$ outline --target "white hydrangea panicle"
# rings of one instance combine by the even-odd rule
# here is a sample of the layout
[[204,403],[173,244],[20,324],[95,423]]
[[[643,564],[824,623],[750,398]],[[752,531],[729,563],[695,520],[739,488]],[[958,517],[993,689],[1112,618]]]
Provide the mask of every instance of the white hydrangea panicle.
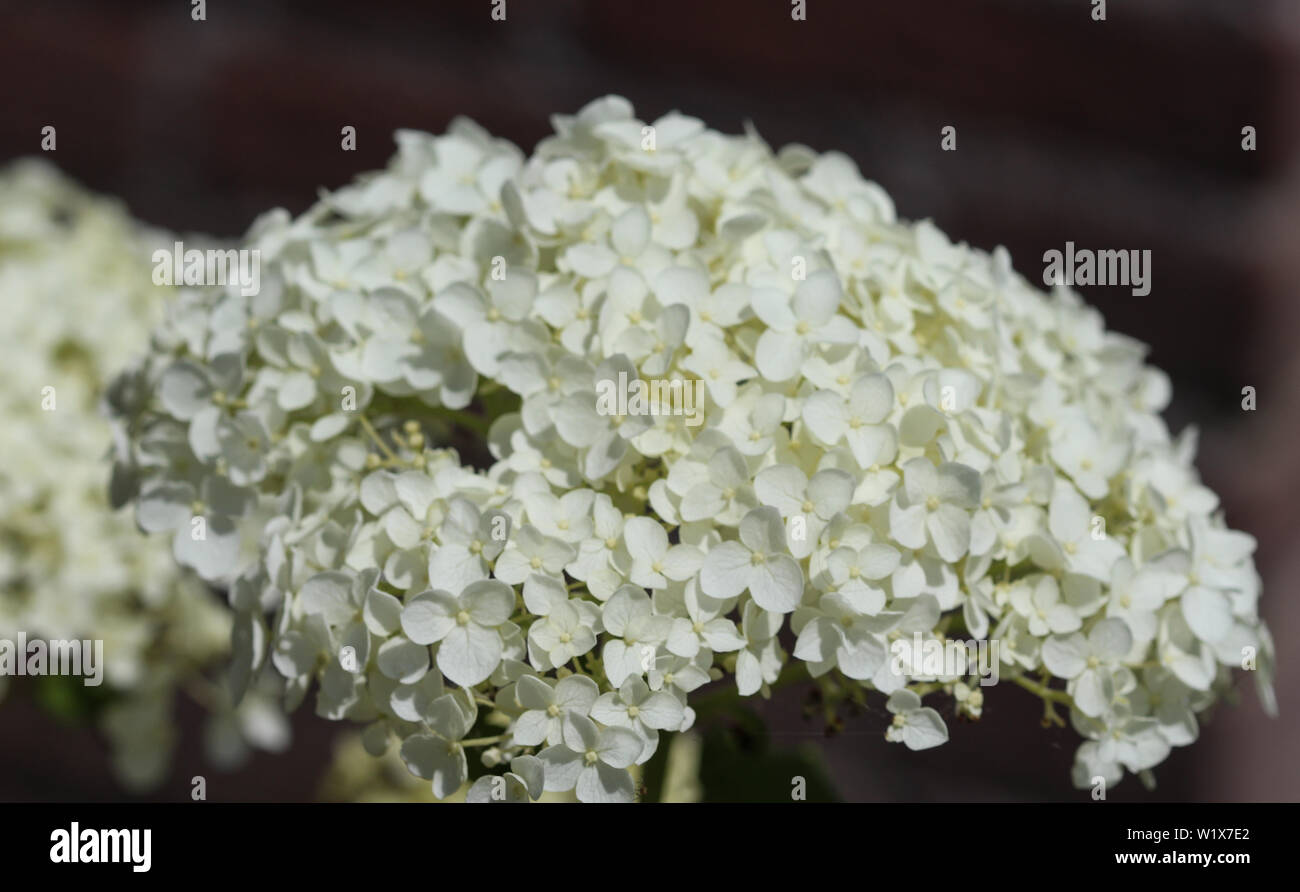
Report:
[[[210,710],[202,739],[208,755],[223,767],[240,763],[250,745],[274,751],[287,747],[288,724],[261,687],[237,709],[213,680],[230,646],[231,611],[194,576],[176,564],[198,565],[217,550],[191,555],[179,541],[172,560],[165,542],[140,538],[123,506],[135,494],[137,513],[151,531],[185,527],[200,496],[225,512],[241,515],[252,506],[237,495],[260,470],[246,450],[230,465],[230,476],[213,476],[195,455],[185,436],[201,392],[209,395],[232,369],[225,364],[176,360],[170,352],[203,355],[201,346],[221,323],[211,307],[220,297],[153,283],[150,249],[175,241],[170,234],[146,229],[113,200],[87,192],[44,161],[28,159],[0,169],[0,292],[5,298],[0,330],[0,413],[0,599],[0,640],[102,641],[102,708],[84,716],[98,721],[112,749],[112,765],[119,780],[133,788],[149,788],[164,780],[178,739],[173,703],[183,690]],[[167,415],[147,414],[162,372],[176,366],[167,378]],[[122,372],[164,316],[170,321],[155,332],[154,355]],[[253,418],[235,414],[226,422],[245,439],[261,433]],[[111,414],[141,419],[138,427],[110,426],[102,416],[105,405]],[[140,489],[138,470],[152,468],[148,490]],[[134,455],[107,468],[104,455]],[[216,545],[226,527],[218,523],[211,542]],[[8,679],[0,672],[0,696]]]
[[753,132],[728,137],[676,112],[647,125],[623,98],[607,97],[553,121],[555,131],[529,156],[462,120],[441,137],[402,131],[390,166],[326,197],[297,220],[277,211],[259,220],[245,241],[265,258],[263,295],[216,289],[185,295],[155,335],[151,356],[118,379],[113,411],[121,432],[115,492],[159,533],[206,518],[207,542],[174,542],[176,560],[231,588],[237,691],[270,657],[293,707],[316,685],[318,713],[367,723],[366,747],[381,753],[397,738],[406,764],[442,798],[467,784],[471,801],[523,800],[563,790],[585,801],[630,800],[662,734],[693,726],[695,692],[730,673],[739,696],[766,695],[785,680],[810,678],[836,697],[882,694],[893,717],[885,736],[916,750],[943,744],[949,732],[926,697],[952,696],[959,714],[978,719],[985,697],[970,660],[937,668],[902,646],[989,643],[1001,678],[1067,709],[1082,738],[1075,779],[1142,774],[1196,736],[1196,716],[1215,701],[1249,652],[1267,705],[1274,648],[1259,615],[1252,537],[1229,530],[1192,464],[1194,439],[1172,437],[1157,413],[1169,402],[1168,378],[1144,365],[1142,345],[1106,330],[1100,315],[1060,283],[1046,294],[1012,271],[1009,255],[956,244],[931,224],[898,222],[890,198],[842,155],[793,146],[775,153]]

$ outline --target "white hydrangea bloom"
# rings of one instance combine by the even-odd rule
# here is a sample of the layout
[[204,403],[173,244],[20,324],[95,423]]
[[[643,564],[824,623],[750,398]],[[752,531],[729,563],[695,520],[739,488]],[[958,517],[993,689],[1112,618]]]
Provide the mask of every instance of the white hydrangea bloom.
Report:
[[[259,695],[234,712],[224,694],[199,673],[216,665],[229,647],[230,613],[194,576],[175,567],[165,543],[140,538],[129,515],[109,505],[135,486],[121,466],[109,486],[103,457],[110,450],[112,433],[99,407],[109,380],[147,340],[174,291],[152,284],[150,254],[153,244],[173,244],[170,235],[146,231],[115,202],[86,192],[44,161],[24,160],[0,171],[0,292],[5,298],[0,328],[0,410],[5,420],[0,432],[0,638],[103,640],[103,690],[109,692],[101,718],[120,780],[134,787],[147,787],[163,779],[177,738],[171,710],[179,688],[196,694],[214,711],[204,735],[210,755],[227,766],[242,759],[250,743],[272,750],[287,746],[285,717]],[[144,516],[165,515],[164,496],[186,489],[186,517],[199,489],[224,492],[233,486],[223,478],[204,477],[197,461],[187,472],[165,437],[150,437],[138,451],[166,468],[149,491]],[[173,336],[183,339],[186,326],[208,324],[178,317]],[[201,382],[218,371],[191,366]],[[119,381],[118,397],[131,387],[129,376]],[[230,468],[232,479],[246,467],[236,461]],[[0,696],[9,679],[0,675]]]
[[[1193,440],[1172,438],[1159,417],[1170,389],[1133,340],[1107,332],[1098,314],[1062,285],[1047,295],[1011,270],[1009,257],[954,244],[931,224],[897,221],[891,200],[844,156],[794,148],[775,154],[753,133],[728,137],[676,112],[646,127],[623,98],[605,97],[566,117],[530,156],[461,120],[443,137],[402,131],[392,164],[329,196],[297,220],[275,211],[256,223],[246,242],[266,259],[259,296],[219,287],[183,296],[115,403],[119,469],[145,528],[173,529],[201,507],[222,535],[175,556],[233,592],[237,687],[273,653],[293,707],[316,680],[321,714],[367,722],[372,752],[397,735],[409,765],[442,797],[469,778],[465,750],[481,746],[486,769],[512,767],[501,784],[476,782],[469,798],[520,798],[566,789],[589,801],[634,798],[628,767],[649,757],[659,732],[691,727],[693,692],[730,672],[740,695],[764,694],[798,669],[836,691],[878,691],[895,717],[887,735],[915,749],[942,744],[948,732],[923,695],[951,694],[964,714],[978,717],[985,694],[916,660],[895,672],[890,647],[899,640],[996,639],[1003,678],[1068,707],[1083,740],[1076,777],[1146,770],[1195,737],[1195,715],[1216,700],[1252,648],[1264,702],[1271,703],[1272,642],[1260,619],[1252,537],[1229,530],[1192,466]],[[346,669],[335,656],[347,645],[357,662]]]

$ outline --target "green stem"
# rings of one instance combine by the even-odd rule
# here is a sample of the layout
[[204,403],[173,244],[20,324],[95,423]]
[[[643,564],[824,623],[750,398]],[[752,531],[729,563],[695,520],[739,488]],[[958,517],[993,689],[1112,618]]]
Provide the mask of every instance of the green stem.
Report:
[[1073,700],[1067,692],[1052,689],[1024,677],[1020,676],[1012,679],[1015,683],[1043,699],[1073,707]]
[[363,428],[376,444],[380,450],[390,462],[399,462],[398,456],[393,451],[382,439],[367,417],[363,414],[357,416]]

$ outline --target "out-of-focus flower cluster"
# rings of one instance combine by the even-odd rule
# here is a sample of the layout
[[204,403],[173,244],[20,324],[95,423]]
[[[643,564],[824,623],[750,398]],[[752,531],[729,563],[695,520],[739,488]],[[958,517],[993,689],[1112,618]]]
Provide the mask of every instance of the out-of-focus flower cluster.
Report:
[[[114,748],[114,764],[124,783],[148,787],[165,772],[175,736],[171,713],[177,685],[202,686],[200,671],[229,651],[230,611],[192,574],[179,570],[162,544],[140,538],[129,513],[110,511],[103,457],[110,452],[110,428],[98,405],[107,381],[139,348],[159,319],[170,291],[151,284],[147,233],[117,203],[83,190],[45,162],[28,160],[0,171],[0,289],[4,310],[0,325],[0,456],[0,638],[103,640],[103,689],[111,693],[102,721]],[[215,751],[236,759],[247,737],[270,743],[283,738],[284,718],[266,709],[265,699],[235,714],[213,685],[214,713],[207,730]],[[0,692],[10,680],[0,675]]]
[[[1145,365],[1142,345],[1106,330],[1100,315],[1060,284],[1048,295],[1012,271],[1008,257],[954,244],[931,224],[898,222],[890,199],[844,156],[791,146],[775,153],[753,133],[728,137],[677,113],[646,125],[613,96],[561,117],[530,157],[463,120],[442,137],[402,131],[390,166],[328,196],[297,220],[278,210],[257,221],[245,244],[264,260],[260,294],[219,287],[184,293],[154,337],[153,351],[114,386],[118,480],[131,480],[139,525],[171,534],[176,559],[228,590],[235,609],[235,692],[269,660],[285,679],[290,709],[315,685],[319,715],[362,722],[373,753],[397,744],[408,767],[446,797],[467,782],[469,751],[488,769],[468,798],[526,799],[572,789],[581,800],[633,799],[629,766],[648,761],[664,733],[692,726],[691,692],[727,674],[743,696],[804,673],[886,695],[890,738],[918,750],[948,739],[941,716],[921,698],[953,695],[957,711],[977,718],[983,696],[964,669],[942,674],[894,660],[894,641],[969,638],[999,641],[1002,677],[1067,708],[1081,736],[1076,782],[1145,771],[1197,736],[1197,719],[1247,660],[1268,699],[1272,646],[1258,613],[1252,537],[1228,529],[1192,466],[1193,436],[1172,437],[1158,414],[1170,397],[1167,376]],[[433,446],[477,438],[491,457]]]

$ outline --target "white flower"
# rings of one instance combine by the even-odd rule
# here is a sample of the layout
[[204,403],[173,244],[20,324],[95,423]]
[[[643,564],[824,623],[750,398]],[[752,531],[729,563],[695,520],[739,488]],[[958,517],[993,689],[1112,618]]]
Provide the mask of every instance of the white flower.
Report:
[[226,478],[210,477],[203,481],[201,494],[188,482],[156,482],[141,492],[136,521],[145,532],[173,531],[172,549],[178,563],[195,569],[203,578],[213,581],[229,580],[239,573],[244,534],[235,518],[244,514],[251,499],[251,492],[232,485]]
[[746,456],[765,456],[771,449],[781,424],[785,421],[786,402],[781,394],[763,391],[760,387],[751,384],[738,394],[737,399],[726,408],[718,427],[720,431],[728,436],[733,446]]
[[567,715],[563,722],[563,743],[543,749],[538,756],[545,766],[545,790],[553,792],[573,791],[581,802],[631,802],[634,796],[634,787],[631,776],[626,769],[635,762],[643,747],[643,742],[633,731],[622,727],[599,728],[587,717]]
[[447,516],[438,533],[439,545],[430,551],[428,566],[428,578],[451,590],[460,591],[472,583],[487,578],[492,564],[504,548],[510,531],[509,515],[499,512],[482,513],[469,499],[458,497],[451,500],[447,508]]
[[660,524],[647,517],[635,517],[625,523],[623,532],[627,550],[632,560],[628,575],[630,582],[643,587],[654,589],[666,587],[669,580],[682,581],[691,578],[699,569],[704,557],[695,546],[683,544],[670,546],[666,532]]
[[524,524],[509,539],[505,548],[497,559],[494,569],[496,578],[511,585],[521,584],[530,574],[540,572],[558,575],[575,556],[575,549],[561,540],[545,535],[530,524]]
[[466,795],[466,803],[510,802],[518,803],[538,800],[544,791],[545,767],[535,756],[523,755],[510,760],[510,770],[503,775],[483,775],[471,786]]
[[554,746],[562,741],[562,721],[570,713],[586,717],[599,696],[599,688],[595,682],[585,676],[573,675],[561,679],[553,685],[535,676],[523,675],[515,686],[516,697],[525,710],[516,720],[512,730],[515,741],[523,746],[535,746],[545,742]]
[[804,580],[800,566],[789,553],[784,526],[776,509],[764,506],[751,510],[742,520],[739,528],[740,540],[722,543],[708,553],[700,572],[701,587],[706,594],[716,598],[733,598],[748,590],[757,604],[764,609],[779,613],[790,613],[802,600]]
[[932,708],[922,707],[920,697],[910,690],[902,689],[892,694],[885,705],[894,718],[886,734],[886,739],[892,742],[903,742],[910,750],[923,750],[946,743],[949,734],[940,715]]
[[821,674],[836,666],[848,677],[862,680],[871,679],[885,662],[885,649],[872,624],[843,593],[833,592],[822,596],[816,608],[806,608],[796,613],[794,624],[798,635],[793,656],[811,663],[814,674]]
[[672,617],[654,614],[651,600],[644,591],[632,585],[626,585],[617,590],[604,605],[602,611],[602,622],[610,637],[606,642],[601,654],[605,667],[605,674],[611,685],[621,686],[629,675],[644,675],[655,665],[658,646],[666,640],[671,631]]
[[593,504],[592,537],[579,543],[577,557],[564,568],[567,573],[586,583],[588,590],[598,599],[605,600],[626,580],[630,558],[623,544],[624,515],[614,507],[608,494],[598,493]]
[[582,473],[590,480],[600,480],[614,470],[627,454],[628,442],[651,427],[653,423],[647,414],[602,413],[596,382],[610,382],[605,387],[626,381],[629,391],[641,379],[639,372],[626,356],[620,354],[604,360],[596,369],[589,389],[575,392],[559,402],[553,412],[557,434],[564,443],[583,451]]
[[969,511],[979,502],[980,478],[972,468],[954,463],[944,463],[937,468],[927,458],[915,458],[903,465],[903,488],[890,505],[889,534],[900,544],[908,548],[919,549],[931,542],[942,559],[955,562],[965,554],[970,545],[971,527]]
[[[707,650],[700,650],[692,658],[681,657],[670,654],[659,654],[648,674],[648,683],[651,690],[675,689],[685,695],[701,687],[710,680],[707,668],[713,662],[713,654]],[[684,710],[683,724],[680,730],[688,730],[693,720],[693,710],[686,706]]]
[[590,651],[597,644],[593,628],[600,616],[594,604],[577,599],[569,599],[563,583],[551,577],[532,575],[524,584],[524,602],[528,610],[539,617],[529,628],[528,636],[530,660],[535,668],[543,671],[567,665],[571,660]]
[[[537,280],[531,273],[516,269],[505,271],[501,279],[491,279],[487,284],[487,295],[464,283],[455,283],[436,295],[432,304],[433,310],[444,317],[443,329],[448,319],[463,331],[461,346],[465,359],[479,375],[497,376],[500,371],[500,360],[504,354],[528,345],[532,336],[541,334],[522,325],[537,293]],[[469,379],[471,393],[473,388],[473,375]]]
[[657,749],[659,730],[676,730],[682,725],[684,714],[682,705],[674,695],[664,692],[653,692],[640,677],[634,676],[625,681],[618,691],[602,694],[592,706],[590,714],[593,719],[607,726],[629,728],[645,743],[636,761],[639,765],[649,760]]
[[1069,690],[1077,708],[1087,716],[1096,717],[1105,711],[1112,698],[1112,673],[1119,660],[1126,656],[1131,646],[1132,636],[1126,624],[1118,618],[1107,618],[1097,622],[1086,636],[1081,633],[1075,633],[1067,637],[1053,636],[1044,641],[1042,652],[1043,665],[1056,676],[1069,680]]
[[1198,738],[1199,730],[1194,708],[1200,697],[1170,672],[1160,667],[1154,667],[1143,671],[1144,688],[1150,692],[1149,699],[1151,710],[1157,720],[1159,732],[1171,746],[1188,746]]
[[1029,546],[1039,564],[1049,569],[1065,568],[1070,571],[1103,581],[1109,580],[1113,564],[1123,553],[1122,547],[1105,535],[1104,524],[1097,523],[1083,498],[1065,482],[1058,480],[1052,495],[1049,511],[1049,529],[1052,538],[1041,537]]
[[765,684],[777,682],[782,664],[779,648],[776,636],[781,626],[782,618],[781,614],[765,611],[752,601],[746,601],[744,609],[741,631],[746,643],[737,656],[736,677],[739,693],[743,696],[753,695]]
[[410,771],[420,778],[431,779],[434,795],[441,799],[457,792],[467,779],[468,769],[464,747],[460,743],[474,723],[477,713],[475,704],[461,693],[451,693],[439,698],[431,705],[428,726],[432,733],[417,733],[406,738],[401,747],[401,756]]
[[755,291],[752,300],[754,312],[767,327],[756,348],[756,362],[759,372],[770,381],[785,381],[796,375],[817,344],[851,344],[857,340],[857,331],[849,319],[837,312],[842,296],[838,279],[833,271],[821,270],[810,274],[795,289],[793,301],[782,292],[772,288],[760,288]]
[[1060,468],[1071,477],[1082,493],[1093,499],[1099,499],[1106,495],[1109,488],[1109,481],[1122,467],[1128,455],[1128,445],[1124,442],[1103,441],[1093,426],[1085,422],[1077,421],[1062,426],[1054,431],[1051,456]]
[[698,482],[689,488],[683,496],[681,507],[681,517],[686,523],[714,517],[723,524],[736,525],[748,510],[756,506],[754,479],[743,455],[733,447],[726,446],[717,450],[709,460],[706,471]]
[[785,464],[776,464],[763,469],[754,477],[754,490],[761,503],[776,508],[784,518],[798,518],[798,536],[790,535],[791,552],[797,557],[808,556],[828,523],[839,513],[847,509],[852,500],[855,480],[851,475],[839,469],[830,468],[819,471],[809,479],[799,467]]
[[754,376],[756,370],[738,359],[737,355],[720,339],[710,338],[696,342],[689,356],[682,360],[682,368],[697,375],[705,384],[710,398],[718,405],[725,408],[735,401],[739,383]]
[[530,522],[544,534],[574,545],[591,536],[592,524],[591,517],[594,493],[590,490],[581,489],[570,492],[559,498],[548,492],[531,494],[524,500]]
[[413,642],[422,645],[438,643],[437,667],[454,683],[465,686],[477,685],[493,673],[502,657],[502,643],[498,628],[508,621],[515,604],[514,592],[498,580],[483,580],[469,584],[458,597],[437,589],[426,590],[408,601],[401,614],[402,629]]
[[740,636],[733,621],[722,616],[725,610],[726,604],[699,594],[696,586],[692,583],[686,586],[683,596],[687,616],[674,618],[665,647],[673,654],[687,658],[694,657],[704,646],[717,653],[734,652],[744,646],[744,640]]
[[1082,618],[1070,605],[1061,602],[1060,586],[1054,576],[1039,574],[1034,577],[1021,580],[1012,586],[1010,600],[1013,607],[1027,622],[1030,634],[1041,637],[1051,634],[1064,634],[1076,631],[1082,627]]
[[860,548],[840,547],[831,552],[827,558],[827,569],[835,589],[851,604],[856,612],[870,615],[878,612],[885,606],[886,594],[884,589],[871,583],[889,578],[900,565],[900,553],[891,546],[879,543],[871,543]]
[[453,132],[433,142],[438,164],[427,168],[419,181],[419,193],[434,209],[453,214],[473,214],[487,210],[500,194],[501,187],[520,165],[515,147],[492,140],[475,125],[461,120]]
[[804,404],[803,419],[813,433],[823,442],[832,447],[846,441],[859,467],[864,469],[891,461],[896,451],[898,433],[891,425],[881,423],[892,413],[894,405],[894,391],[887,377],[877,374],[860,377],[854,384],[847,399],[832,391],[822,390],[812,394]]
[[[1121,711],[1103,720],[1080,719],[1074,722],[1079,731],[1096,741],[1096,750],[1088,752],[1084,758],[1089,758],[1098,763],[1098,773],[1105,775],[1107,765],[1116,763],[1131,772],[1138,773],[1147,770],[1165,759],[1170,751],[1170,744],[1161,736],[1159,724],[1154,718]],[[1081,779],[1076,775],[1076,785]]]
[[1158,628],[1157,612],[1169,597],[1177,594],[1179,588],[1177,578],[1173,572],[1162,569],[1160,565],[1154,562],[1137,571],[1131,559],[1123,556],[1113,564],[1110,593],[1106,612],[1108,616],[1123,620],[1134,637],[1135,643],[1145,648],[1155,636]]

